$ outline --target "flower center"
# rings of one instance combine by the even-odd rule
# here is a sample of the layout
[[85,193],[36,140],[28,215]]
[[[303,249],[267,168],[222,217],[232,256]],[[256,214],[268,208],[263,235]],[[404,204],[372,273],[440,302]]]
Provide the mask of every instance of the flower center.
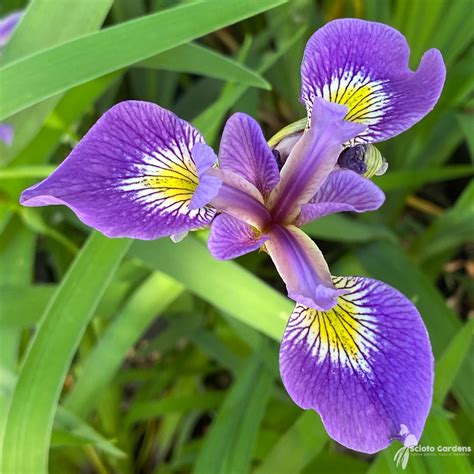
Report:
[[368,146],[360,144],[353,147],[346,148],[340,155],[338,159],[338,163],[341,168],[348,169],[354,171],[362,176],[367,170],[367,165],[364,160],[364,157]]

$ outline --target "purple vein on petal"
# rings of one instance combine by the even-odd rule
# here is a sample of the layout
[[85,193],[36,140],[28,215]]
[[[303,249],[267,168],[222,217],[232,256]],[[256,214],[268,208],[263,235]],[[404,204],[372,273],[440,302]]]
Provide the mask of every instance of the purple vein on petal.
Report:
[[247,115],[242,113],[236,113],[231,116],[227,122],[224,129],[220,145],[219,158],[221,169],[233,172],[238,174],[251,183],[260,191],[263,196],[267,196],[279,181],[279,173],[278,166],[258,124],[254,119]]
[[238,174],[230,171],[218,169],[212,169],[208,173],[220,179],[222,183],[216,196],[209,203],[220,211],[227,213],[240,220],[260,230],[265,229],[270,222],[270,215],[264,204],[263,197],[257,188],[251,183]]

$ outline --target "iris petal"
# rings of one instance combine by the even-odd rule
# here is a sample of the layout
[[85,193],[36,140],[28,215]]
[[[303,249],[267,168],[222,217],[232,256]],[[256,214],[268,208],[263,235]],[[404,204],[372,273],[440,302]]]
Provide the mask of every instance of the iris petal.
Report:
[[319,104],[318,114],[312,117],[310,130],[306,131],[293,148],[281,171],[281,180],[269,196],[269,207],[276,222],[291,223],[296,218],[300,211],[300,206],[309,202],[334,167],[343,148],[342,144],[352,138],[365,129],[364,125],[349,122],[342,120],[347,112],[347,107],[330,103],[323,99],[316,97],[315,102]]
[[314,97],[322,97],[329,101],[346,105],[348,109],[346,120],[356,121],[368,125],[367,130],[359,135],[357,141],[362,142],[376,142],[386,140],[408,129],[431,111],[440,96],[446,73],[442,56],[438,50],[432,49],[426,52],[421,61],[418,70],[414,72],[409,69],[409,60],[410,50],[403,35],[389,26],[378,23],[355,19],[341,19],[330,22],[316,32],[307,43],[302,64],[302,85],[301,100],[306,105],[309,115],[317,113],[317,106],[314,102]]
[[328,177],[321,187],[309,203],[302,206],[302,210],[295,224],[301,226],[311,221],[327,215],[339,212],[364,212],[378,209],[383,203],[385,198],[384,194],[379,187],[369,180],[350,170],[337,170],[330,173]]
[[191,211],[205,206],[216,196],[223,182],[217,176],[212,176],[209,172],[212,167],[217,164],[217,157],[211,147],[204,143],[197,142],[192,149],[192,159],[196,166],[199,183],[194,192],[188,206]]
[[[23,205],[32,206],[63,204],[71,208],[83,222],[97,229],[109,237],[129,237],[141,239],[152,239],[203,227],[211,221],[216,211],[209,206],[191,209],[189,205],[199,183],[198,169],[190,154],[196,143],[203,142],[203,138],[198,131],[169,111],[151,103],[129,101],[120,103],[105,113],[52,175],[45,180],[24,191],[20,200]],[[210,192],[208,187],[204,194]]]
[[219,159],[221,168],[238,174],[251,183],[260,191],[263,196],[267,196],[279,181],[279,172],[277,163],[263,135],[261,128],[255,120],[246,114],[240,113],[236,113],[230,117],[225,126],[220,144]]
[[209,252],[216,258],[222,260],[226,260],[235,258],[258,249],[269,239],[261,234],[247,224],[226,214],[221,214],[216,217],[212,223],[208,244]]
[[268,232],[269,239],[266,243],[265,247],[272,259],[281,277],[286,285],[289,297],[299,303],[323,310],[331,309],[336,304],[337,297],[345,291],[336,289],[332,281],[328,266],[321,252],[315,243],[301,230],[294,226],[273,225]]
[[216,196],[211,200],[211,204],[220,211],[227,213],[236,218],[262,231],[271,221],[270,215],[264,204],[263,196],[255,186],[240,175],[231,171],[219,169],[212,169],[208,173],[218,178],[222,183]]
[[316,410],[320,415],[330,436],[340,443],[354,450],[370,453],[374,453],[387,447],[393,439],[400,439],[400,425],[404,425],[419,440],[431,405],[433,382],[433,357],[426,329],[418,312],[412,303],[396,290],[381,282],[361,277],[338,277],[333,279],[336,287],[346,291],[332,310],[324,312],[297,305],[288,323],[280,349],[280,370],[283,382],[292,399],[302,408]]

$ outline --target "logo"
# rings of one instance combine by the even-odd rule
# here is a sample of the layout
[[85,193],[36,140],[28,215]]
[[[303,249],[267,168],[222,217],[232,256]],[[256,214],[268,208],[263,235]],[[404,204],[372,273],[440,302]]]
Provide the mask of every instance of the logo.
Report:
[[418,442],[416,437],[412,434],[410,434],[408,428],[402,424],[399,435],[404,438],[403,444],[404,446],[398,450],[395,454],[394,459],[397,467],[401,466],[402,469],[405,470],[408,463],[409,458],[410,454],[410,449],[417,445]]
[[445,445],[439,445],[435,446],[431,445],[419,445],[416,437],[410,433],[406,425],[401,424],[400,427],[399,439],[403,439],[403,447],[396,452],[394,457],[394,461],[397,467],[401,467],[401,469],[405,470],[409,461],[410,455],[417,456],[468,456],[472,451],[471,446]]

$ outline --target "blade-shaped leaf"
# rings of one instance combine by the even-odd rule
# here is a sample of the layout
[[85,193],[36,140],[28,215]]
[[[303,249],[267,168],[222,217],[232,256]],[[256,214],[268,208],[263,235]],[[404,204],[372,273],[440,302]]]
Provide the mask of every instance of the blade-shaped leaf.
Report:
[[103,293],[130,244],[126,239],[110,240],[94,232],[75,260],[46,310],[39,327],[30,344],[29,349],[24,359],[9,411],[2,454],[2,469],[6,472],[46,472],[51,431],[60,391],[70,363],[84,331]]
[[282,474],[291,474],[300,472],[313,459],[318,455],[328,440],[328,437],[319,417],[314,411],[307,411],[301,415],[293,425],[285,432],[267,455],[261,465],[255,470],[255,474],[272,474],[278,472]]
[[243,65],[223,55],[203,46],[193,43],[189,43],[177,47],[153,57],[140,62],[134,66],[138,67],[173,71],[186,72],[216,78],[232,82],[239,82],[246,85],[258,87],[266,89],[270,89],[270,84],[257,73]]
[[111,380],[118,369],[128,350],[137,340],[152,320],[174,300],[184,290],[180,284],[163,274],[155,273],[146,280],[136,291],[128,301],[124,308],[110,325],[93,350],[83,362],[77,382],[65,401],[64,406],[81,417],[85,417],[94,407],[98,400],[101,392]]
[[[194,468],[194,474],[207,474],[211,472],[215,474],[238,473],[249,473],[251,457],[259,425],[264,413],[265,407],[272,391],[273,379],[257,351],[250,359],[247,366],[230,390],[205,440],[203,448],[200,452]],[[268,350],[265,346],[261,350]]]
[[233,261],[217,261],[209,253],[205,244],[194,236],[190,236],[177,244],[172,243],[169,239],[163,239],[152,242],[135,241],[130,250],[129,255],[140,258],[146,265],[168,274],[194,293],[223,311],[277,340],[281,338],[285,325],[293,306],[290,301]]
[[454,337],[439,358],[436,364],[434,391],[433,399],[435,403],[441,404],[448,393],[472,345],[472,341],[474,324],[474,318],[464,325]]
[[[41,101],[82,83],[132,64],[172,48],[188,42],[209,32],[249,17],[284,3],[287,0],[262,0],[255,2],[248,0],[227,0],[224,4],[219,0],[209,0],[205,2],[191,3],[124,23],[77,39],[14,62],[0,69],[2,84],[0,95],[0,120]],[[71,67],[71,58],[74,58],[74,67]],[[12,90],[17,90],[16,94],[7,93]]]

